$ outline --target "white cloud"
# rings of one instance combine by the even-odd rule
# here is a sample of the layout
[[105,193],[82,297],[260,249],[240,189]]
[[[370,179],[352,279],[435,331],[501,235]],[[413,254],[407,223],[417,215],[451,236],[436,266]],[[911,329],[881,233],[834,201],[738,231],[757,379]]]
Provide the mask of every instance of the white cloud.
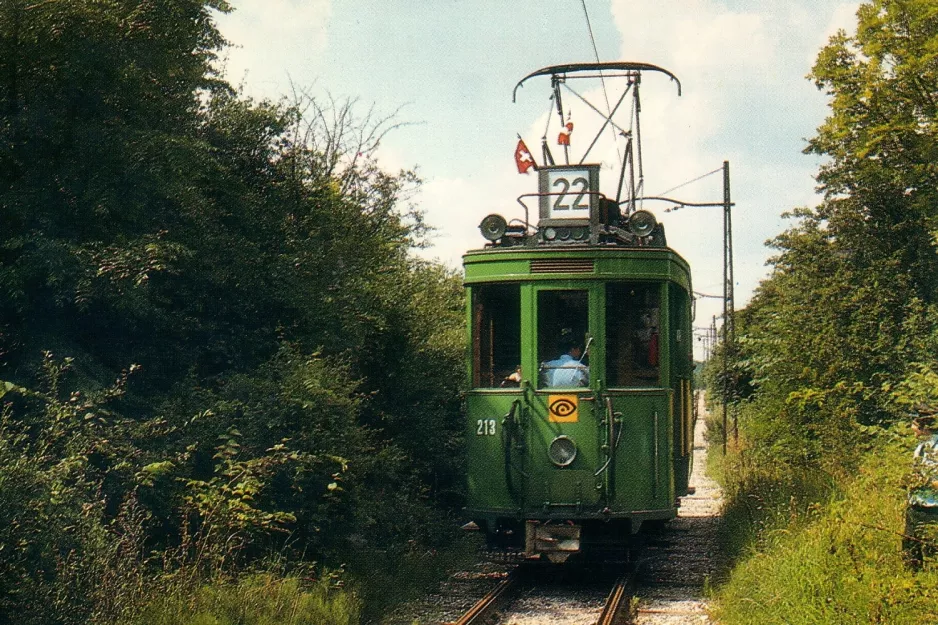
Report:
[[629,0],[613,0],[611,7],[614,20],[623,37],[622,58],[672,64],[685,69],[710,68],[721,68],[732,71],[745,67],[759,67],[771,58],[777,42],[777,36],[766,28],[766,16],[760,13],[728,11],[721,3],[705,0],[660,0],[654,3],[642,3]]
[[265,0],[261,2],[245,0],[232,0],[234,11],[218,17],[218,25],[223,35],[235,44],[224,57],[227,78],[235,84],[244,83],[251,96],[276,99],[289,92],[290,76],[304,74],[304,67],[319,58],[328,44],[328,25],[332,12],[331,0]]
[[[523,219],[524,210],[515,200],[520,194],[536,191],[536,174],[519,175],[509,157],[515,148],[513,144],[505,147],[508,156],[499,168],[489,167],[479,174],[455,178],[435,178],[427,181],[422,188],[418,200],[425,213],[426,222],[437,230],[432,238],[433,248],[419,251],[422,257],[437,259],[454,268],[461,267],[461,256],[468,250],[481,248],[486,243],[477,227],[484,217],[493,213],[501,214],[508,220]],[[536,205],[528,203],[532,208],[530,219],[537,222]]]
[[[737,308],[744,306],[761,279],[767,275],[766,260],[773,252],[762,244],[791,225],[780,218],[782,213],[799,206],[816,204],[813,178],[818,159],[799,155],[803,141],[824,118],[823,98],[805,78],[819,50],[839,27],[849,31],[854,27],[857,2],[808,1],[735,3],[732,10],[726,0],[660,0],[654,3],[612,0],[612,16],[622,37],[620,58],[656,63],[676,73],[685,87],[683,98],[650,88],[655,81],[649,73],[643,81],[643,121],[647,190],[652,195],[720,166],[725,159],[731,163],[736,301]],[[667,228],[669,244],[687,258],[692,267],[695,290],[710,293],[722,293],[722,209],[704,208],[657,215]],[[722,199],[722,180],[719,173],[667,195],[688,201],[717,202]],[[698,301],[698,325],[723,312],[720,299]]]
[[860,2],[847,2],[839,5],[835,8],[831,17],[824,31],[821,39],[818,43],[818,48],[826,44],[829,38],[839,30],[843,30],[849,34],[855,33],[857,19],[856,14],[860,5]]

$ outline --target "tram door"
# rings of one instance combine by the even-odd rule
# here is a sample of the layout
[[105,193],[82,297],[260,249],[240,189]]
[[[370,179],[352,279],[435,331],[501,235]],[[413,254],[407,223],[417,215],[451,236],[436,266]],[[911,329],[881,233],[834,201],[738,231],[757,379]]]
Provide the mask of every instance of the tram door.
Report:
[[530,512],[550,514],[575,512],[584,508],[594,508],[601,500],[601,485],[595,473],[602,463],[597,435],[597,404],[590,367],[591,352],[596,351],[592,341],[595,297],[589,289],[538,287],[533,290],[533,358],[536,369],[529,378],[534,390],[526,395],[527,408],[530,413],[528,443],[528,471],[526,504]]
[[607,489],[613,507],[649,510],[667,508],[672,505],[671,462],[669,440],[669,429],[671,425],[671,391],[663,386],[664,358],[667,352],[667,317],[660,312],[666,308],[666,294],[660,282],[611,282],[606,284],[603,310],[605,355],[603,400],[607,411],[612,413],[615,423],[610,435],[614,455],[613,470],[604,476],[608,481]]

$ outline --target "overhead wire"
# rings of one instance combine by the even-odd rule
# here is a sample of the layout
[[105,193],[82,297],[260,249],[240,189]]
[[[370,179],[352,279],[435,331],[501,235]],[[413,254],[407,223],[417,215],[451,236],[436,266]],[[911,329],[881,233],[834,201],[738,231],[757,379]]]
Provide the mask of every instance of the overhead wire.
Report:
[[722,165],[721,167],[680,184],[665,191],[655,194],[658,196],[664,196],[673,191],[698,181],[709,176],[719,172],[723,171]]
[[[585,0],[581,0],[581,6],[582,6],[590,39],[597,64],[601,63],[592,28]],[[602,70],[600,70],[599,75],[607,108],[607,113],[611,118],[611,106]],[[613,130],[614,144],[616,147],[618,157],[621,165],[622,159],[622,155],[618,143],[615,139],[615,134]]]

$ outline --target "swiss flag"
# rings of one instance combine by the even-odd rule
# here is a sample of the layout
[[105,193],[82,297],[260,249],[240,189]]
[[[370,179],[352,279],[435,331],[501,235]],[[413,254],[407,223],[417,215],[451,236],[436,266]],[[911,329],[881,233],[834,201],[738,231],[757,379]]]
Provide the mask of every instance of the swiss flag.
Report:
[[515,159],[517,168],[519,173],[527,173],[533,166],[536,170],[536,165],[533,157],[522,139],[519,139],[515,152]]

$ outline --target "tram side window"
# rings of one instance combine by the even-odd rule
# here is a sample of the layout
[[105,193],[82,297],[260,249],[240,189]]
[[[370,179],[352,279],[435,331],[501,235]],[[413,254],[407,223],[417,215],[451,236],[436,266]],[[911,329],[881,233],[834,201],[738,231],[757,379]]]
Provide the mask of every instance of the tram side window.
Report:
[[564,387],[584,387],[589,385],[588,354],[584,353],[588,328],[588,292],[583,290],[543,290],[538,292],[537,303],[537,326],[538,338],[539,386],[543,388]]
[[660,309],[659,284],[611,283],[607,285],[606,324],[606,368],[609,387],[641,387],[656,386],[660,384],[659,347]]
[[518,381],[510,379],[520,366],[521,358],[520,313],[520,285],[484,285],[473,288],[473,386],[477,388],[491,388],[519,386]]

